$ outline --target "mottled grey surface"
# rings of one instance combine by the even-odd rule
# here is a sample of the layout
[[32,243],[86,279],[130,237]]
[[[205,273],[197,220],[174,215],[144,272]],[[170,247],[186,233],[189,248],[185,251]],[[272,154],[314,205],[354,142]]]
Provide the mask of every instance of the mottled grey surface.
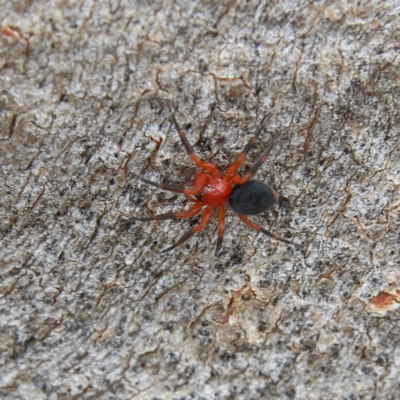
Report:
[[[399,248],[400,202],[400,58],[400,8],[398,1],[190,1],[2,1],[0,46],[0,125],[1,239],[0,398],[5,399],[381,399],[400,399],[400,281]],[[280,203],[269,213],[253,218],[267,228],[304,245],[304,251],[276,242],[242,224],[230,211],[222,253],[215,258],[216,222],[170,254],[159,253],[197,221],[134,222],[131,215],[149,215],[188,207],[185,197],[138,183],[133,174],[177,184],[189,182],[197,171],[183,149],[162,99],[170,99],[177,109],[177,117],[198,154],[224,168],[233,160],[267,112],[274,114],[255,151],[251,152],[244,171],[268,145],[271,133],[282,132],[278,144],[257,176],[280,192]]]

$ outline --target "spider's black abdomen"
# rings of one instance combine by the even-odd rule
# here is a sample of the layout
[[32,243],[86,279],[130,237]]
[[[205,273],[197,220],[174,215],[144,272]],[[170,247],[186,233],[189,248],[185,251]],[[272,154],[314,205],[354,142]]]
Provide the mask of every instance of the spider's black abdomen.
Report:
[[230,205],[235,212],[246,215],[252,215],[264,212],[274,205],[278,199],[277,193],[267,185],[259,181],[254,180],[250,180],[242,185],[235,185],[232,190],[229,200]]

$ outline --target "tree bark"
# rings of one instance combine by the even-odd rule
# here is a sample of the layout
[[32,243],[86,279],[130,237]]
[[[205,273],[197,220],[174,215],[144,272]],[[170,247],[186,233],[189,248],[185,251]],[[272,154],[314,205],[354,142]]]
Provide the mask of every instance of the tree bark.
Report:
[[[283,1],[176,1],[65,2],[61,1],[6,1],[1,3],[0,106],[1,237],[0,254],[0,395],[7,399],[400,399],[399,279],[400,177],[399,116],[400,91],[399,44],[400,7],[396,1],[329,2]],[[255,149],[251,151],[241,172],[252,166],[278,132],[278,144],[255,177],[277,190],[281,200],[270,212],[251,218],[267,229],[304,246],[300,249],[274,240],[246,226],[229,209],[222,251],[216,257],[217,221],[215,214],[209,227],[170,253],[160,253],[200,219],[139,222],[134,217],[187,209],[190,203],[182,195],[157,189],[138,180],[136,174],[154,181],[186,186],[198,171],[187,155],[166,108],[166,98],[174,105],[177,119],[197,154],[224,169],[236,158],[267,113],[273,114]]]

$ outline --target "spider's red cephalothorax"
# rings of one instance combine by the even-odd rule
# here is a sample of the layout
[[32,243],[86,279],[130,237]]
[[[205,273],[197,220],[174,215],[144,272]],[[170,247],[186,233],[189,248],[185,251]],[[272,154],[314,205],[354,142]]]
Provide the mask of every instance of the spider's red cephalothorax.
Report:
[[188,199],[194,203],[187,211],[183,211],[163,214],[150,217],[134,217],[134,219],[143,221],[188,218],[192,217],[200,213],[204,209],[200,223],[192,228],[175,243],[162,252],[171,250],[183,243],[194,234],[204,229],[210,222],[214,209],[218,207],[218,236],[216,254],[221,247],[225,226],[225,217],[226,205],[228,201],[231,207],[242,221],[252,228],[262,232],[277,240],[301,247],[300,245],[278,236],[268,231],[250,220],[247,216],[260,213],[266,211],[276,203],[279,196],[274,190],[264,183],[250,179],[267,158],[275,144],[279,134],[275,135],[266,151],[247,173],[242,176],[237,172],[250,150],[255,144],[266,122],[270,115],[264,118],[260,126],[253,137],[239,155],[236,161],[227,168],[226,172],[222,174],[213,163],[203,161],[197,156],[177,122],[171,107],[167,101],[168,107],[171,113],[173,122],[177,130],[181,140],[188,154],[196,165],[203,170],[197,173],[192,189],[166,184],[154,182],[136,175],[141,180],[158,188],[184,194]]
[[229,200],[233,185],[231,179],[224,177],[213,177],[205,173],[206,177],[206,183],[203,189],[201,200],[206,204],[212,205],[218,207],[224,207]]

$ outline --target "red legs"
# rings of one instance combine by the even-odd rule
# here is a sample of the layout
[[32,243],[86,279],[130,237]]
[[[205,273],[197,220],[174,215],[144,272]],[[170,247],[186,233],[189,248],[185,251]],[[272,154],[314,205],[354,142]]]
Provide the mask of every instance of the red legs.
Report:
[[217,245],[215,253],[216,256],[222,245],[223,237],[225,229],[225,214],[226,212],[225,207],[219,207],[218,212],[218,234]]
[[157,220],[176,219],[183,219],[190,218],[198,214],[201,210],[201,209],[205,204],[202,202],[197,202],[188,210],[186,211],[174,212],[163,214],[157,215],[150,217],[133,217],[134,220],[145,221]]
[[199,172],[196,177],[194,184],[195,188],[191,189],[186,189],[182,187],[151,181],[147,179],[141,177],[135,174],[133,175],[137,178],[148,184],[152,185],[158,188],[178,193],[186,194],[184,195],[189,196],[194,196],[199,195],[202,191],[207,182],[207,176],[204,172]]
[[272,150],[276,143],[278,137],[279,137],[280,133],[279,133],[273,137],[271,142],[269,146],[266,151],[260,158],[251,168],[247,173],[242,176],[240,174],[236,174],[232,177],[232,181],[237,184],[243,184],[249,180],[256,172],[260,167],[267,159]]
[[184,146],[188,154],[191,158],[194,163],[200,168],[207,171],[211,172],[214,177],[219,177],[220,173],[217,168],[213,163],[209,162],[205,162],[200,159],[195,153],[192,147],[184,133],[181,129],[176,119],[173,111],[170,105],[169,101],[166,100],[166,103],[172,116],[173,123]]
[[258,138],[262,131],[265,125],[269,120],[271,118],[272,114],[270,114],[272,113],[268,114],[263,118],[259,127],[254,135],[250,140],[244,149],[238,156],[235,162],[228,167],[226,172],[226,176],[232,176],[239,168],[244,161],[246,157],[250,150],[254,147],[257,142]]
[[[276,134],[276,135],[272,137],[272,140],[269,146],[262,156],[260,158],[251,168],[242,178],[245,182],[246,181],[252,177],[260,167],[267,159],[272,150],[276,143],[281,133],[281,131]],[[293,122],[293,117],[292,120]]]
[[252,228],[263,233],[276,240],[287,243],[293,245],[294,245],[299,248],[302,248],[302,246],[298,244],[283,238],[279,236],[272,233],[272,232],[268,231],[262,227],[258,224],[257,224],[252,221],[245,215],[237,213],[238,217],[246,224]]
[[169,251],[175,248],[183,243],[187,240],[194,234],[204,229],[209,223],[211,219],[214,207],[215,206],[208,205],[205,210],[203,214],[199,225],[195,226],[192,228],[186,233],[175,243],[171,246],[166,249],[162,250],[162,253]]

